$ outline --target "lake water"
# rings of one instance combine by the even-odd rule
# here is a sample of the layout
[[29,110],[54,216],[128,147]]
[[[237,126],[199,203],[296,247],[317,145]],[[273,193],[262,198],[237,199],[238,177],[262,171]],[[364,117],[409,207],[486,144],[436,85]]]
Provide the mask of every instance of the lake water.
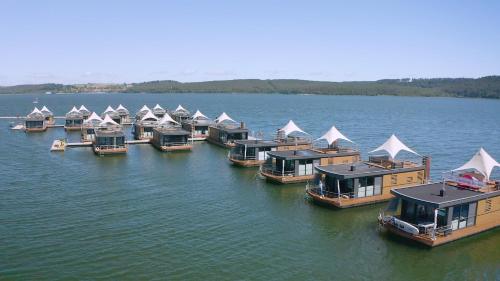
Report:
[[[67,136],[61,127],[37,135],[8,130],[9,121],[0,119],[0,280],[49,280],[68,279],[137,280],[160,279],[195,280],[329,280],[500,280],[500,229],[495,230],[432,249],[422,247],[379,231],[376,220],[382,204],[339,211],[314,205],[305,198],[304,184],[279,186],[256,178],[257,169],[244,169],[231,166],[226,159],[227,150],[205,143],[197,143],[191,153],[161,153],[148,145],[131,145],[126,156],[96,157],[89,148],[72,148],[63,153],[49,153],[52,140]],[[153,106],[158,103],[171,110],[180,104],[194,112],[197,108],[212,118],[225,110],[234,120],[244,121],[251,130],[272,133],[290,119],[317,138],[333,124],[355,142],[364,155],[381,144],[393,133],[419,153],[432,156],[432,177],[438,180],[442,172],[460,166],[482,146],[494,157],[500,160],[500,100],[396,97],[324,96],[239,94],[79,94],[75,95],[0,95],[0,116],[25,115],[32,110],[35,97],[39,98],[39,106],[46,105],[58,116],[62,116],[73,106],[83,104],[100,113],[110,104],[116,107],[120,102],[134,114],[144,103]],[[80,133],[71,133],[68,137],[77,141]]]

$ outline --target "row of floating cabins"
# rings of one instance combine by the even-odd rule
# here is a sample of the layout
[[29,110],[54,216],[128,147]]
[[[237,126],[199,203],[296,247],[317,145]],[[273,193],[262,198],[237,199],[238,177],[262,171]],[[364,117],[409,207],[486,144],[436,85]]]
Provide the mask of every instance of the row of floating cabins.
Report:
[[[252,137],[243,122],[238,123],[224,112],[213,121],[198,111],[193,115],[181,106],[172,112],[168,112],[157,104],[152,110],[145,106],[139,110],[132,122],[126,109],[120,105],[115,111],[109,106],[101,116],[90,112],[83,106],[79,109],[73,108],[66,116],[65,129],[70,130],[79,128],[82,132],[82,139],[93,143],[94,151],[98,154],[124,153],[128,150],[121,124],[133,123],[133,135],[136,140],[148,140],[161,151],[191,150],[193,140],[203,140],[230,149],[228,156],[229,162],[242,167],[259,167],[259,174],[268,181],[281,184],[306,183],[306,194],[316,203],[337,208],[348,208],[389,201],[387,208],[377,216],[380,226],[389,232],[429,246],[436,246],[498,227],[500,223],[500,180],[490,179],[494,167],[500,167],[500,163],[495,160],[482,148],[465,165],[444,174],[440,182],[430,182],[431,157],[422,156],[406,145],[393,135],[384,143],[370,152],[367,160],[362,159],[361,154],[352,141],[333,126],[322,136],[315,140],[291,120],[270,139],[260,139]],[[26,131],[43,131],[52,119],[45,107],[41,110],[35,109],[26,120]],[[420,161],[395,159],[402,150],[417,156]],[[340,142],[350,144],[342,146]]]

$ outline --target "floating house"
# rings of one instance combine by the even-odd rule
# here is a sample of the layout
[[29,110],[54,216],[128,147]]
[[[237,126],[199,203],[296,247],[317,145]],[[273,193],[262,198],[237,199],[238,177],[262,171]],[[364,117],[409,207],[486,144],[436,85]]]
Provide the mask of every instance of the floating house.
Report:
[[112,120],[119,124],[121,124],[121,117],[119,113],[114,109],[110,106],[108,106],[102,114],[101,117],[104,119],[106,115],[110,117]]
[[158,121],[159,121],[158,117],[154,115],[152,111],[148,111],[148,112],[144,114],[140,120],[135,122],[133,128],[133,134],[135,139],[137,140],[152,139],[153,137],[153,129],[158,125]]
[[[271,151],[267,153],[268,157],[265,163],[261,165],[260,174],[269,181],[280,183],[297,183],[311,181],[314,177],[315,171],[314,167],[336,164],[348,164],[360,161],[360,153],[357,149],[349,147],[329,146],[324,148],[320,147],[308,149],[300,150]],[[348,139],[343,136],[336,136],[334,142],[341,138]]]
[[83,121],[82,128],[82,141],[85,142],[94,142],[95,140],[95,132],[96,128],[98,128],[103,121],[103,119],[94,112],[87,119]]
[[82,128],[83,121],[84,121],[83,115],[75,106],[66,114],[65,118],[65,122],[64,129],[67,131],[76,131],[76,130],[80,131]]
[[155,107],[153,107],[152,111],[154,115],[160,119],[167,113],[165,109],[163,108],[158,104],[156,104]]
[[243,122],[239,124],[231,118],[224,112],[215,120],[215,122],[209,126],[209,134],[206,140],[212,143],[223,147],[230,148],[234,147],[235,145],[234,141],[239,140],[244,140],[248,139],[248,130],[245,126]]
[[172,118],[181,124],[191,118],[190,113],[187,109],[183,108],[182,105],[178,105],[178,106],[172,113]]
[[36,107],[35,107],[33,111],[27,115],[25,122],[25,131],[28,132],[41,132],[46,130],[47,128],[47,121],[44,114]]
[[79,109],[79,111],[82,115],[84,120],[88,119],[90,117],[91,113],[84,105],[81,105]]
[[54,115],[52,111],[51,111],[45,106],[43,106],[41,110],[40,110],[44,116],[46,125],[48,127],[53,126],[55,123]]
[[108,115],[106,115],[103,120],[95,130],[95,139],[93,142],[93,150],[95,154],[100,155],[121,154],[126,153],[128,149],[125,140],[125,136],[123,131],[122,126],[115,121]]
[[153,129],[153,137],[151,141],[154,147],[162,151],[186,151],[192,149],[192,141],[189,140],[191,133],[183,129],[179,123],[171,118],[171,117],[167,112],[158,122],[158,126]]
[[116,111],[120,117],[120,124],[130,124],[131,122],[130,114],[128,110],[124,106],[120,104],[116,109]]
[[428,246],[437,246],[482,232],[500,226],[500,181],[490,178],[493,169],[500,166],[482,147],[470,160],[462,166],[444,175],[442,182],[392,190],[394,196],[385,212],[379,215],[379,222],[386,229],[392,233]]
[[135,119],[136,121],[140,121],[144,115],[145,115],[152,110],[146,105],[144,105],[136,114]]
[[387,142],[372,152],[383,151],[388,152],[389,156],[370,156],[368,161],[361,161],[348,164],[337,164],[315,167],[316,173],[313,183],[307,186],[306,192],[315,202],[340,208],[345,208],[377,203],[389,200],[393,198],[391,191],[400,188],[425,184],[428,182],[430,169],[430,157],[422,157],[421,163],[418,163],[406,160],[396,160],[395,157],[402,150],[417,154],[405,145],[393,134]]
[[285,126],[277,131],[276,139],[272,140],[261,140],[257,139],[253,140],[238,140],[234,141],[235,145],[231,150],[228,157],[231,162],[236,165],[246,167],[259,166],[267,160],[269,151],[275,151],[302,150],[312,148],[312,140],[309,135],[300,128],[291,120],[285,125]]
[[214,122],[206,116],[198,110],[197,110],[194,115],[190,118],[182,122],[182,128],[191,133],[191,140],[205,140],[208,136],[208,127]]

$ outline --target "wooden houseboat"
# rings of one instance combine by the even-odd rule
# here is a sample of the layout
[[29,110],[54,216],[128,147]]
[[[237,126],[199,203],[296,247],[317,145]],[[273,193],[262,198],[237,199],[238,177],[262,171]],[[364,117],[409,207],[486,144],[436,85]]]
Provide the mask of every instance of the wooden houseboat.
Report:
[[231,118],[224,112],[214,121],[214,123],[209,126],[209,134],[206,140],[212,143],[223,147],[230,148],[234,147],[235,145],[234,141],[239,140],[244,140],[248,139],[248,130],[249,129],[245,128],[243,121],[239,124]]
[[496,167],[500,167],[499,163],[492,158],[482,147],[479,152],[475,154],[471,160],[458,169],[444,175],[442,182],[393,190],[391,191],[395,197],[389,204],[387,210],[379,215],[379,223],[389,232],[431,247],[440,245],[498,227],[500,223],[500,181],[490,179],[491,172]]
[[43,106],[41,110],[40,110],[44,116],[45,120],[46,126],[49,127],[53,126],[55,123],[54,115],[52,111],[51,111],[45,106]]
[[152,139],[153,137],[153,130],[158,124],[159,118],[154,115],[152,111],[148,111],[140,120],[135,122],[133,128],[133,134],[135,139],[137,140]]
[[162,119],[158,121],[158,126],[153,129],[153,137],[151,141],[154,147],[162,151],[188,151],[192,149],[192,142],[189,138],[191,133],[183,129],[179,123],[171,118],[171,117],[167,112]]
[[110,106],[108,106],[102,114],[101,117],[104,119],[106,115],[110,117],[112,120],[119,124],[121,124],[121,117],[119,113],[114,109]]
[[208,135],[208,127],[213,124],[212,120],[211,120],[198,110],[197,110],[191,118],[186,120],[182,122],[182,128],[191,133],[191,140],[197,141],[206,139]]
[[137,112],[135,117],[135,121],[140,121],[144,115],[145,115],[152,110],[146,105],[142,105],[144,106]]
[[25,122],[25,131],[28,132],[41,132],[46,130],[47,128],[47,121],[44,114],[36,107],[35,107],[33,111],[27,115]]
[[306,192],[315,202],[340,208],[346,208],[371,204],[387,201],[394,197],[390,191],[395,189],[424,184],[428,182],[430,170],[430,157],[421,157],[421,163],[405,160],[396,160],[395,158],[398,153],[403,150],[417,154],[405,145],[393,134],[390,139],[383,145],[372,152],[384,150],[388,152],[390,156],[370,156],[368,161],[361,161],[349,164],[337,164],[315,167],[316,171],[316,175],[313,183],[307,185]]
[[88,119],[90,117],[91,113],[84,105],[81,105],[79,109],[78,109],[79,111],[82,115],[84,120]]
[[238,140],[234,141],[235,145],[231,150],[228,156],[229,159],[234,165],[246,167],[259,166],[265,162],[268,157],[268,153],[269,151],[302,150],[312,148],[312,140],[309,134],[306,133],[291,120],[284,126],[284,127],[278,130],[274,140],[261,140],[257,139],[253,140]]
[[121,103],[116,109],[116,111],[120,117],[120,121],[119,123],[123,125],[124,124],[131,124],[131,121],[130,114],[127,108],[125,108]]
[[95,130],[95,139],[93,142],[93,150],[95,154],[100,155],[121,154],[126,153],[128,149],[127,146],[124,132],[123,131],[122,126],[115,121],[107,114],[103,120]]
[[191,118],[190,113],[190,112],[181,105],[177,105],[179,106],[172,112],[172,118],[178,122],[182,124],[183,123]]
[[82,128],[82,141],[85,142],[91,142],[95,141],[95,131],[103,121],[103,119],[94,112],[87,119],[83,121]]
[[64,129],[67,131],[81,131],[83,122],[84,120],[83,115],[75,106],[66,114],[65,118],[65,122]]
[[155,107],[153,107],[152,111],[155,116],[159,119],[160,119],[168,112],[158,104],[156,104]]

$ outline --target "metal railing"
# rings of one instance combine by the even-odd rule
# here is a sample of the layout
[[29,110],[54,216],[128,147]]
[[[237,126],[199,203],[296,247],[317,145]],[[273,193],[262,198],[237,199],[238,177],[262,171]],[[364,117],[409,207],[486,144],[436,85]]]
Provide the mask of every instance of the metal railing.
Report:
[[322,188],[318,187],[317,185],[313,185],[307,184],[306,189],[310,192],[315,194],[318,195],[330,198],[335,198],[348,199],[353,198],[355,197],[353,192],[341,193],[331,191],[327,191]]
[[230,159],[241,160],[257,160],[257,157],[254,155],[246,155],[246,156],[239,153],[234,153],[230,152],[229,157]]
[[124,145],[101,145],[97,144],[94,146],[100,150],[112,150],[117,149],[126,148],[126,147],[125,143]]
[[189,142],[165,142],[160,146],[167,146],[165,147],[176,146],[188,146],[192,144]]
[[443,181],[446,182],[454,182],[458,184],[458,185],[467,186],[474,188],[480,189],[485,187],[486,185],[485,183],[479,180],[466,178],[459,175],[448,173],[450,174],[444,174],[443,177]]
[[269,174],[277,176],[295,176],[295,171],[293,170],[283,170],[285,171],[279,170],[280,171],[273,169],[273,167],[269,165],[262,165],[261,168],[261,172],[263,172],[267,174]]

